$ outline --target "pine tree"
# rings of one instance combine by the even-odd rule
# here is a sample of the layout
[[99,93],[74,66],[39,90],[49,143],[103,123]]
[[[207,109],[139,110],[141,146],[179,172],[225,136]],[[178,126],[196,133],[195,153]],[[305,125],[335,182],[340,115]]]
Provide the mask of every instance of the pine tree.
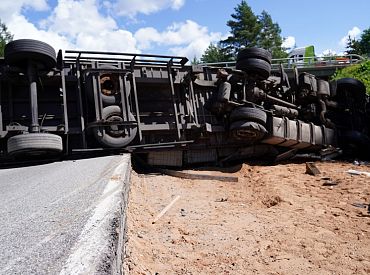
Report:
[[13,36],[8,30],[7,26],[0,20],[0,57],[4,56],[4,53],[5,45],[9,42],[13,40]]
[[281,29],[277,23],[274,23],[270,15],[266,11],[262,11],[261,15],[257,18],[261,28],[260,32],[257,38],[257,46],[269,50],[274,58],[282,58],[287,57],[287,53],[282,49],[282,44],[283,40],[281,36]]
[[361,38],[357,40],[349,36],[347,40],[346,50],[347,54],[356,54],[361,55],[370,56],[370,28],[368,28],[363,31],[360,37]]
[[219,44],[215,45],[216,44],[211,43],[205,51],[201,58],[201,62],[206,63],[224,62],[233,60],[232,59],[232,58],[226,54]]
[[370,54],[370,28],[369,28],[367,29],[366,29],[362,32],[359,43],[360,45],[360,50],[362,55],[367,55],[369,58]]
[[221,41],[221,45],[225,50],[227,54],[234,57],[241,47],[249,47],[258,46],[258,42],[257,38],[259,33],[261,29],[261,26],[258,21],[258,18],[253,12],[246,2],[247,1],[242,0],[240,4],[235,8],[235,13],[230,16],[234,19],[227,22],[227,26],[231,29],[230,31],[231,35],[225,40]]
[[360,54],[360,48],[359,41],[358,41],[354,39],[349,36],[347,39],[346,52],[348,54]]
[[195,56],[194,56],[190,63],[193,65],[195,65],[200,64],[200,60]]
[[287,55],[282,47],[282,43],[281,30],[278,24],[274,23],[270,15],[265,10],[258,16],[255,15],[245,0],[242,0],[240,4],[235,9],[235,13],[230,16],[234,19],[227,21],[227,26],[231,29],[230,31],[231,35],[225,40],[221,41],[221,45],[228,55],[235,57],[237,52],[244,47],[260,47],[269,50],[275,58],[287,57]]

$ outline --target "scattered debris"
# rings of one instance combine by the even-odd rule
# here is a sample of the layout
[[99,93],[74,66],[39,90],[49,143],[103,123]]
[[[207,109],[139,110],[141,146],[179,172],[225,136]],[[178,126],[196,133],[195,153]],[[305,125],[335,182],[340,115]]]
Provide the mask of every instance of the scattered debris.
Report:
[[338,185],[338,182],[336,181],[328,180],[324,182],[323,185],[324,186],[334,186]]
[[293,148],[295,149],[288,150],[288,151],[278,155],[275,159],[275,163],[277,163],[283,161],[288,160],[295,156],[298,150],[298,149]]
[[370,206],[370,203],[369,205],[365,203],[352,203],[351,205],[358,208],[366,208]]
[[[370,215],[370,202],[369,204],[365,203],[352,203],[351,205],[355,207],[360,208],[367,209],[367,214]],[[362,215],[363,217],[363,214]]]
[[347,171],[348,174],[355,175],[365,175],[369,177],[370,177],[370,172],[366,172],[355,170],[350,169],[350,170]]
[[333,146],[328,146],[330,147],[321,150],[320,153],[322,160],[331,160],[336,158],[337,157],[342,155],[343,153],[343,151],[341,149],[332,147]]
[[221,199],[216,199],[215,202],[224,202],[228,201],[228,198],[219,198]]
[[180,197],[181,196],[177,196],[162,210],[152,222],[152,224],[154,224],[169,210]]
[[314,163],[312,162],[306,162],[306,173],[312,175],[316,176],[317,175],[321,173]]

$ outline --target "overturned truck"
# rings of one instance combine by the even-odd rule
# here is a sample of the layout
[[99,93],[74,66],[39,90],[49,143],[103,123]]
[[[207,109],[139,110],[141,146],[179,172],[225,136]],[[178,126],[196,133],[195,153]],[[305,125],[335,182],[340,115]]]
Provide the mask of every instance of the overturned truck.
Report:
[[127,151],[139,155],[152,165],[179,166],[201,163],[222,163],[254,157],[266,157],[273,158],[298,152],[321,153],[340,147],[348,156],[369,157],[369,99],[364,85],[359,81],[347,78],[329,82],[295,70],[293,80],[288,78],[282,66],[277,74],[271,76],[271,56],[268,51],[257,48],[247,48],[239,51],[235,68],[225,68],[195,65],[187,65],[188,61],[185,57],[108,52],[74,51],[56,52],[51,46],[41,41],[22,39],[6,44],[4,59],[0,59],[0,161],[62,157],[77,153],[96,151],[120,152]]

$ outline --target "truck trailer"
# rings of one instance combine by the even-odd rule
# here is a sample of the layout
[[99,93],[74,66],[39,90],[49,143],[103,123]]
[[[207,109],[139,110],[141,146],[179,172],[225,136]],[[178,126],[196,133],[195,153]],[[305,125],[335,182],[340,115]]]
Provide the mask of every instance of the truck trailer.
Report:
[[288,78],[282,66],[277,74],[271,74],[271,53],[261,48],[246,48],[239,51],[234,69],[214,66],[190,65],[186,57],[129,53],[68,50],[55,52],[54,48],[44,42],[28,39],[20,39],[8,43],[5,48],[4,58],[0,60],[0,163],[22,160],[61,158],[88,152],[130,152],[141,156],[149,165],[180,166],[208,163],[216,164],[256,157],[267,157],[273,159],[279,156],[304,152],[319,154],[332,150],[342,150],[346,156],[366,157],[370,155],[369,124],[369,99],[364,84],[355,79],[346,78],[335,81],[322,80],[311,74],[295,71],[293,80]]

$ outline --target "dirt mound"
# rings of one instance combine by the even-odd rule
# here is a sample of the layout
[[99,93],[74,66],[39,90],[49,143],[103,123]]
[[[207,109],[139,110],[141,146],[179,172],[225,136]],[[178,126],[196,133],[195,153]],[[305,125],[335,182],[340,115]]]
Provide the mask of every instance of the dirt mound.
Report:
[[[270,166],[261,166],[243,165],[239,171],[227,174],[215,171],[201,171],[202,174],[236,176],[239,182],[223,182],[212,180],[191,180],[159,175],[154,176],[133,174],[128,216],[128,233],[127,254],[125,266],[127,274],[320,274],[370,274],[370,217],[366,208],[370,201],[370,178],[365,175],[350,175],[345,171],[352,169],[370,172],[370,165],[356,166],[346,163],[316,162],[321,174],[314,176],[306,174],[306,164],[293,164]],[[153,219],[177,196],[181,196],[174,204],[156,223],[152,224]]]

